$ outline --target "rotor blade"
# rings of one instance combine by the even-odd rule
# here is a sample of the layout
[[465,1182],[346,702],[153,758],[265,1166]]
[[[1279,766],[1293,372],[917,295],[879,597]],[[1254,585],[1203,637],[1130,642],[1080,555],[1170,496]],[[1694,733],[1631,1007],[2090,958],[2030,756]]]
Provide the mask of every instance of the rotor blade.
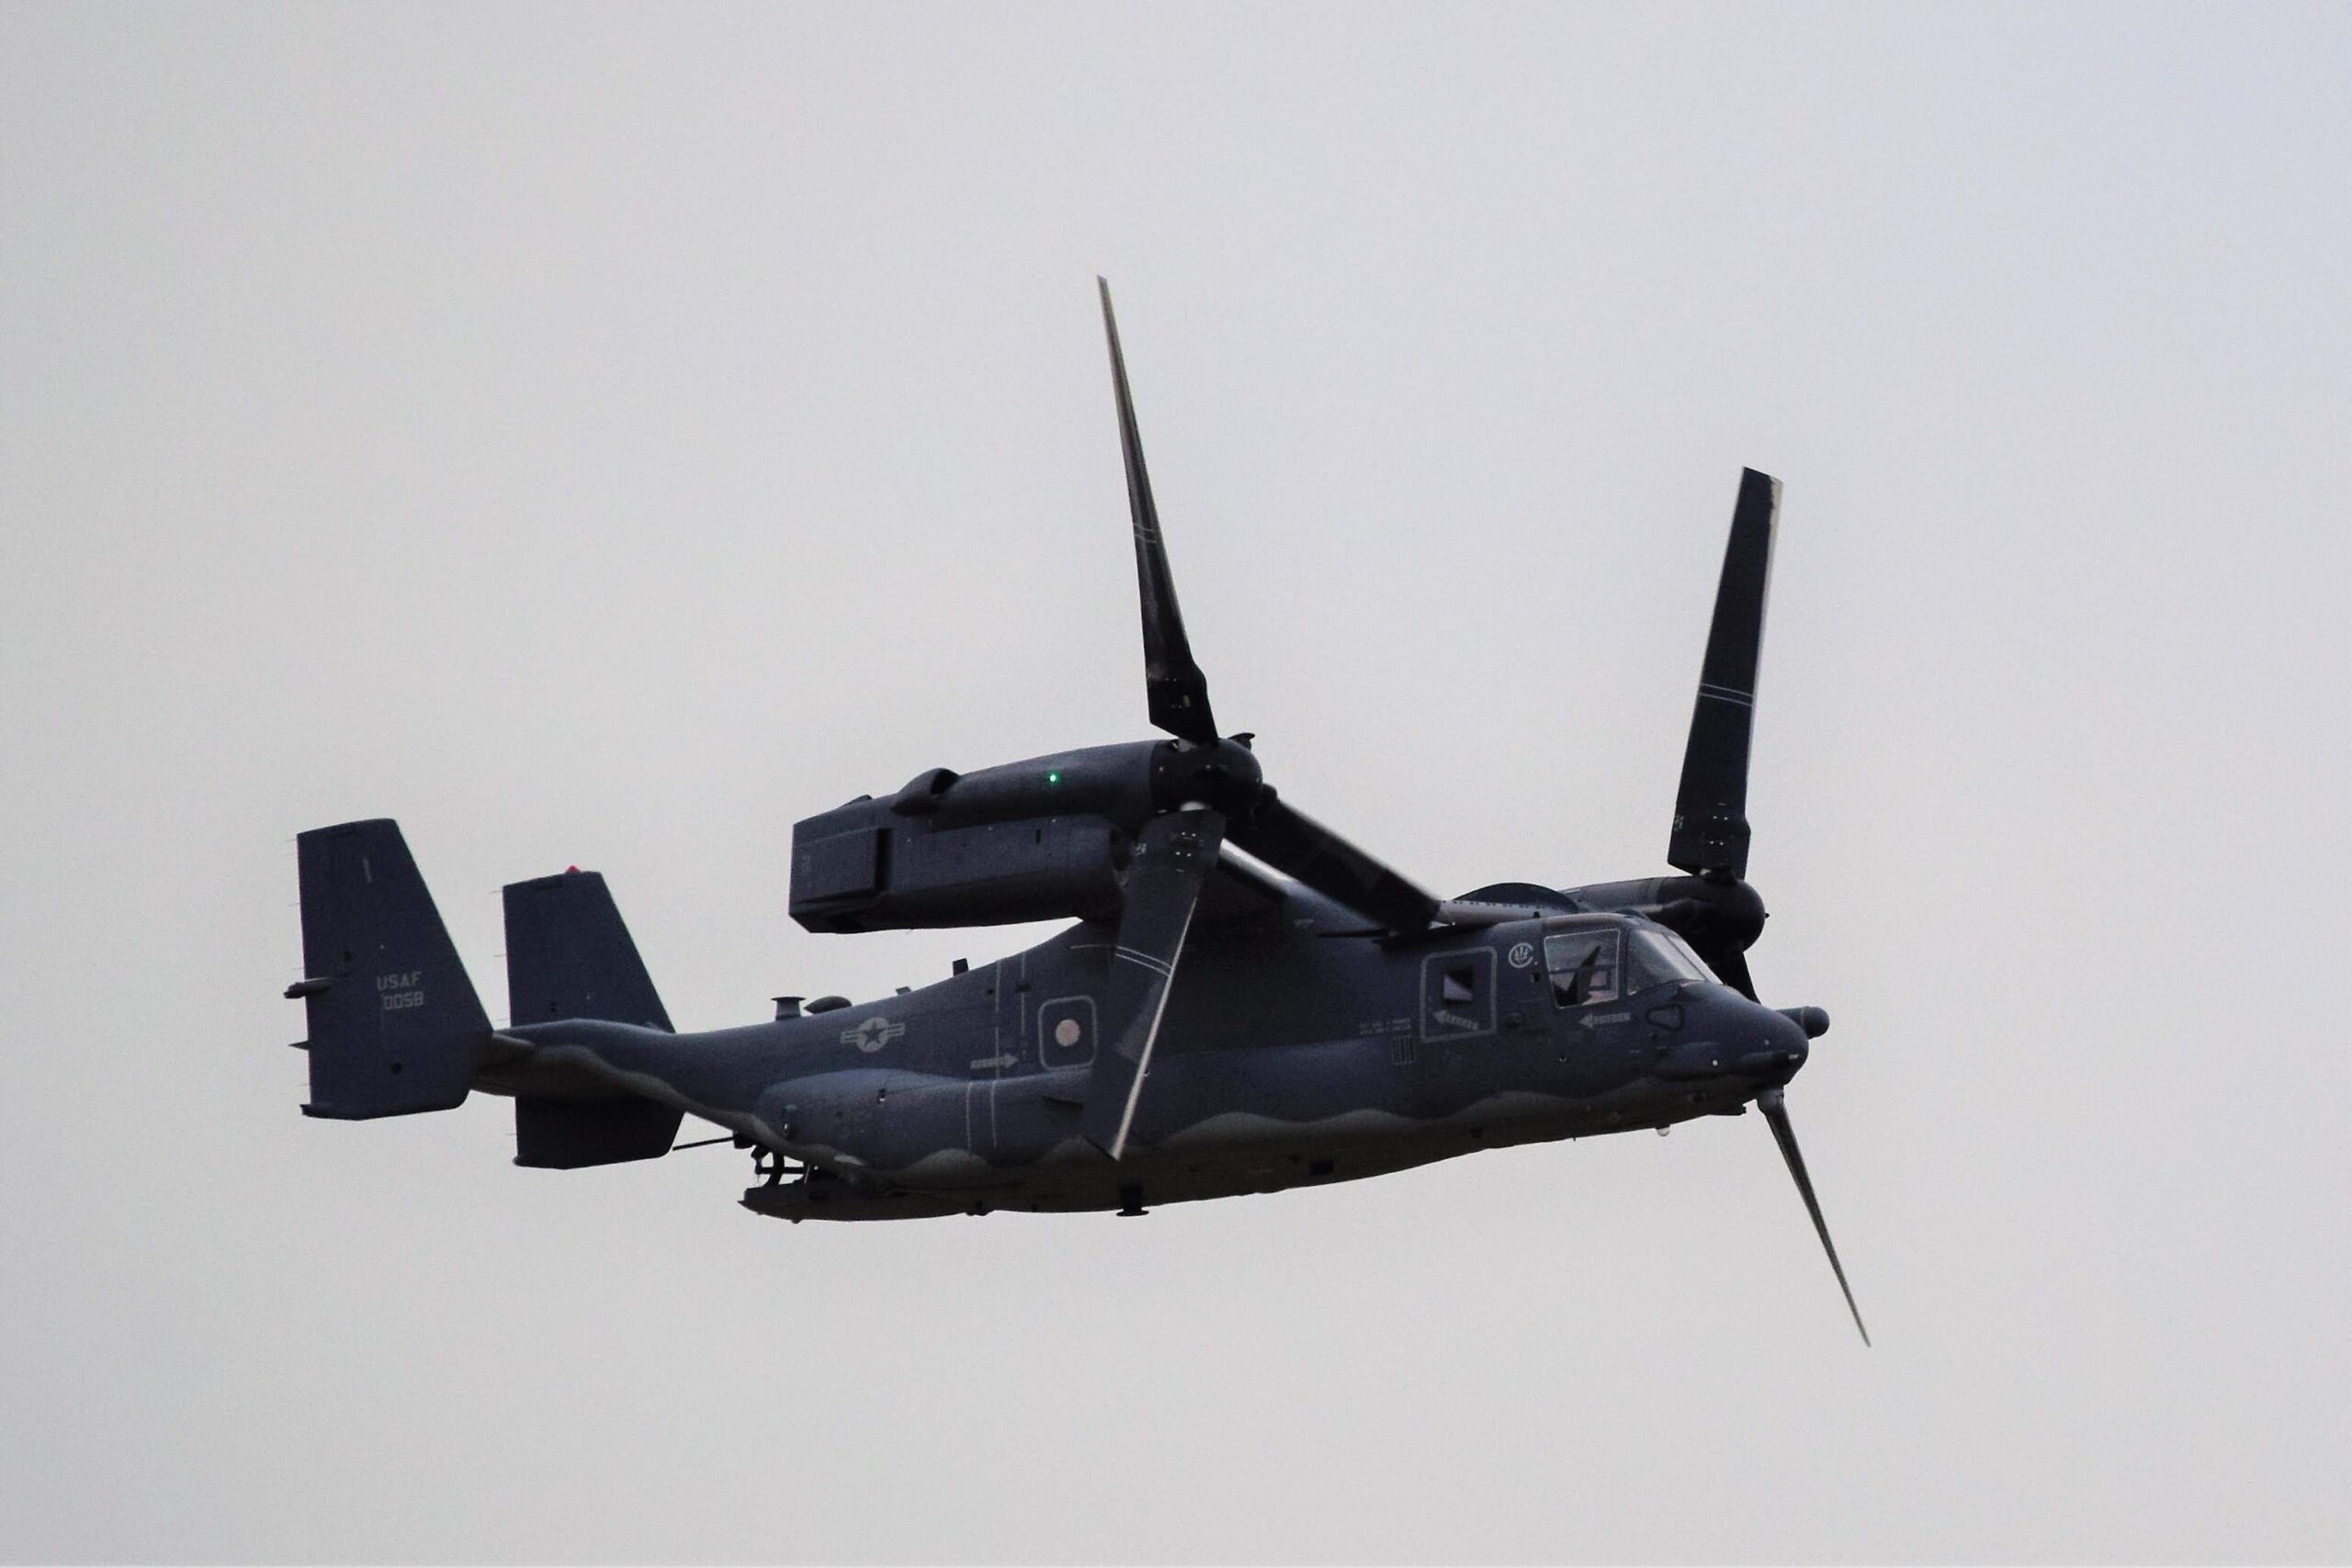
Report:
[[1866,1348],[1871,1343],[1828,1232],[1789,1119],[1781,1089],[1776,1087],[1764,1091],[1756,1101],[1770,1125],[1807,1209]]
[[1216,865],[1225,829],[1224,818],[1212,809],[1191,809],[1154,818],[1139,837],[1125,888],[1125,903],[1104,1000],[1109,1030],[1098,1045],[1080,1121],[1083,1134],[1116,1161],[1124,1153],[1149,1066],[1173,974],[1206,876]]
[[1745,469],[1728,541],[1678,794],[1668,863],[1690,874],[1724,873],[1736,879],[1745,875],[1751,830],[1745,813],[1753,709],[1781,486],[1778,480],[1753,469]]
[[1715,972],[1718,977],[1752,1001],[1759,1000],[1743,953],[1733,948],[1721,948],[1713,953],[1702,950],[1701,956]]
[[1217,740],[1204,676],[1193,660],[1186,637],[1159,529],[1107,281],[1097,277],[1113,373],[1131,512],[1140,595],[1149,721],[1180,739],[1207,745]]
[[[1663,904],[1636,909],[1682,936],[1718,978],[1752,1000],[1758,998],[1743,953],[1753,938],[1753,928],[1728,920],[1718,904],[1700,897],[1672,898]],[[1760,923],[1761,900],[1756,902]]]
[[1401,933],[1425,931],[1438,912],[1439,901],[1385,865],[1302,813],[1282,802],[1268,788],[1247,818],[1236,820],[1232,831],[1233,841],[1251,854],[1341,904]]

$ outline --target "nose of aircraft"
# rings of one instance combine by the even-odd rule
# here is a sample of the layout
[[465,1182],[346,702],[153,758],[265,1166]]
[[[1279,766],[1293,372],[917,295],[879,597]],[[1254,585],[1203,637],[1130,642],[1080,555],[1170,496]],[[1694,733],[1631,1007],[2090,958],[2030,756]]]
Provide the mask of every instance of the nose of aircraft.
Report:
[[1809,1057],[1809,1037],[1826,1029],[1826,1015],[1819,1015],[1820,1030],[1806,1027],[1815,1021],[1792,1016],[1798,1012],[1819,1013],[1818,1009],[1775,1010],[1734,994],[1726,998],[1727,1005],[1737,1007],[1745,1048],[1732,1064],[1734,1071],[1776,1087],[1789,1082]]
[[[1766,1089],[1786,1085],[1805,1062],[1809,1050],[1807,1023],[1816,1021],[1795,1015],[1818,1010],[1777,1010],[1762,1007],[1726,986],[1688,987],[1679,1008],[1689,1020],[1687,1043],[1668,1054],[1658,1065],[1659,1076],[1671,1079],[1694,1079],[1733,1075]],[[1817,1021],[1826,1028],[1826,1014]]]

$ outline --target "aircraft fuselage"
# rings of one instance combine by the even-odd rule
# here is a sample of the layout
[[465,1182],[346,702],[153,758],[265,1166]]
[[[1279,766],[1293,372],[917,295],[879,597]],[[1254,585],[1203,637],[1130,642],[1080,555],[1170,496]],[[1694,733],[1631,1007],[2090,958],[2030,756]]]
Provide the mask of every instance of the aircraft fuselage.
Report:
[[[805,1167],[801,1179],[752,1188],[743,1201],[757,1212],[790,1218],[896,1218],[991,1212],[1114,1209],[1358,1179],[1490,1147],[1648,1127],[1739,1110],[1761,1089],[1786,1081],[1805,1056],[1804,1031],[1717,982],[1644,960],[1674,940],[1639,918],[1586,915],[1520,919],[1398,942],[1365,933],[1345,912],[1299,889],[1278,907],[1229,924],[1195,929],[1169,1004],[1129,1153],[1114,1163],[1078,1132],[1113,959],[1111,926],[1083,922],[1027,951],[880,1001],[740,1029],[681,1035],[588,1020],[534,1024],[504,1032],[533,1048],[526,1072],[576,1069],[712,1121]],[[481,1087],[518,1089],[491,1071]]]

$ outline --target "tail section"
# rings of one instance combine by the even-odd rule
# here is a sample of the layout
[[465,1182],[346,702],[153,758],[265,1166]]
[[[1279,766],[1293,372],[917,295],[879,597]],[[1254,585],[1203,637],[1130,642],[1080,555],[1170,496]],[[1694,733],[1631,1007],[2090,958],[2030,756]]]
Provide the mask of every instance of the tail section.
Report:
[[515,1025],[573,1018],[596,1019],[670,1031],[673,1027],[601,874],[573,871],[507,886],[503,890],[511,1022]]
[[[670,1032],[670,1021],[600,873],[571,872],[509,886],[503,890],[511,1018],[515,1026],[572,1019],[593,1019]],[[515,1100],[516,1165],[547,1168],[572,1168],[657,1157],[670,1152],[684,1117],[682,1111],[627,1095],[518,1094]]]
[[395,821],[377,818],[315,829],[297,837],[305,977],[287,993],[305,1000],[311,1100],[301,1108],[308,1116],[357,1120],[452,1109],[465,1100],[490,1036],[489,1022]]

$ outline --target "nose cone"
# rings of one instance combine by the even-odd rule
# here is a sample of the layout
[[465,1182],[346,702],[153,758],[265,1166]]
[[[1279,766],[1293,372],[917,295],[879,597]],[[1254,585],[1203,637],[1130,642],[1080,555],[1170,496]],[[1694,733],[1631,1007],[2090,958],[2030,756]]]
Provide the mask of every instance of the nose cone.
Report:
[[1792,1018],[1751,1001],[1727,986],[1686,987],[1681,1006],[1688,1021],[1686,1042],[1659,1061],[1658,1075],[1670,1079],[1709,1079],[1729,1075],[1770,1087],[1786,1084],[1807,1059],[1808,1043],[1804,1028]]
[[1774,1086],[1789,1082],[1809,1057],[1808,1030],[1797,1019],[1739,998],[1745,1050],[1734,1062],[1735,1071]]

